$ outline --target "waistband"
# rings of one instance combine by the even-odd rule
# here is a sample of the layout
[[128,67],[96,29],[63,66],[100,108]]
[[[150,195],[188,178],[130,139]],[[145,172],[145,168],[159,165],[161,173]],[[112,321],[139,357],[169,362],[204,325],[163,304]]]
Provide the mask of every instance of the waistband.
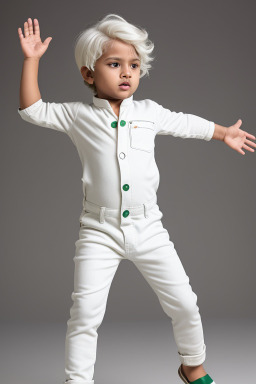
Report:
[[83,203],[83,207],[84,211],[93,212],[99,215],[99,220],[102,224],[104,221],[104,217],[108,216],[115,217],[120,217],[120,216],[124,211],[128,211],[129,215],[133,216],[138,215],[144,213],[144,214],[147,219],[149,210],[157,203],[157,196],[155,195],[154,197],[144,203],[141,204],[136,206],[127,206],[120,211],[120,209],[116,209],[110,208],[103,206],[98,205],[85,199],[84,199]]

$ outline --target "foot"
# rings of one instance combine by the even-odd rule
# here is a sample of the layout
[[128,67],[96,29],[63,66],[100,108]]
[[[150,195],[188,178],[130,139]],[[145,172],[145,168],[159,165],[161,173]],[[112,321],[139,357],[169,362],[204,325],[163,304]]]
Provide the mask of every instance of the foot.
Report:
[[186,366],[182,364],[182,370],[189,381],[193,381],[198,379],[206,375],[207,373],[204,369],[202,364],[198,366]]

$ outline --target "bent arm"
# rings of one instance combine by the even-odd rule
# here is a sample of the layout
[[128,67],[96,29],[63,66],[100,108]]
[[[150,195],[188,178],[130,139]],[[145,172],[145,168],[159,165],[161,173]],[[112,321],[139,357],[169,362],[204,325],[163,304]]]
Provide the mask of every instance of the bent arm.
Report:
[[80,102],[68,102],[64,103],[44,102],[41,96],[38,84],[38,76],[39,58],[25,58],[24,60],[21,78],[20,89],[20,106],[18,110],[19,115],[26,121],[39,126],[51,128],[66,133],[70,135],[70,131],[80,104]]

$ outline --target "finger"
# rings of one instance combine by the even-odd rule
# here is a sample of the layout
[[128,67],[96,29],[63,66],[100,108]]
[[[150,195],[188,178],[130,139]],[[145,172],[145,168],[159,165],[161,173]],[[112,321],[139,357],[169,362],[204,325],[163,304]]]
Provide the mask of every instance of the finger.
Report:
[[44,45],[48,46],[52,39],[52,37],[48,37],[48,39],[47,37],[43,43]]
[[33,28],[32,19],[30,18],[28,18],[28,23],[29,35],[33,35]]
[[240,119],[239,118],[235,124],[239,125],[238,126],[238,129],[242,124],[242,120]]
[[34,19],[34,25],[35,35],[39,36],[40,38],[40,32],[39,23],[37,19]]
[[238,148],[237,151],[242,154],[243,154],[244,156],[245,152],[241,150],[243,149]]
[[256,149],[256,143],[253,142],[247,139],[246,138],[245,143],[255,147]]
[[28,23],[26,22],[24,22],[24,31],[25,37],[29,36],[28,25]]
[[254,149],[251,148],[245,144],[244,143],[243,148],[244,148],[252,152],[254,152]]
[[256,138],[255,136],[246,132],[245,132],[247,137],[251,138],[251,139],[255,140]]
[[23,32],[22,34],[22,30],[19,26],[18,31],[18,33],[20,40],[24,39]]

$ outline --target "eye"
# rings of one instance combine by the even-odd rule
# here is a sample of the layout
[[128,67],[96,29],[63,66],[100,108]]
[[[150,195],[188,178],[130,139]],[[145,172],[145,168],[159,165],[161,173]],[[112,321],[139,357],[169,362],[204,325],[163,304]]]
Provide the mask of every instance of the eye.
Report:
[[110,66],[113,64],[120,64],[116,62],[114,63],[107,64]]
[[[110,66],[111,66],[115,64],[119,65],[119,63],[115,62],[107,64]],[[137,66],[139,65],[135,63],[131,65],[135,65],[135,68],[139,67]],[[117,68],[115,67],[117,66],[113,67],[111,68]],[[133,66],[133,68],[134,68],[134,67]]]

